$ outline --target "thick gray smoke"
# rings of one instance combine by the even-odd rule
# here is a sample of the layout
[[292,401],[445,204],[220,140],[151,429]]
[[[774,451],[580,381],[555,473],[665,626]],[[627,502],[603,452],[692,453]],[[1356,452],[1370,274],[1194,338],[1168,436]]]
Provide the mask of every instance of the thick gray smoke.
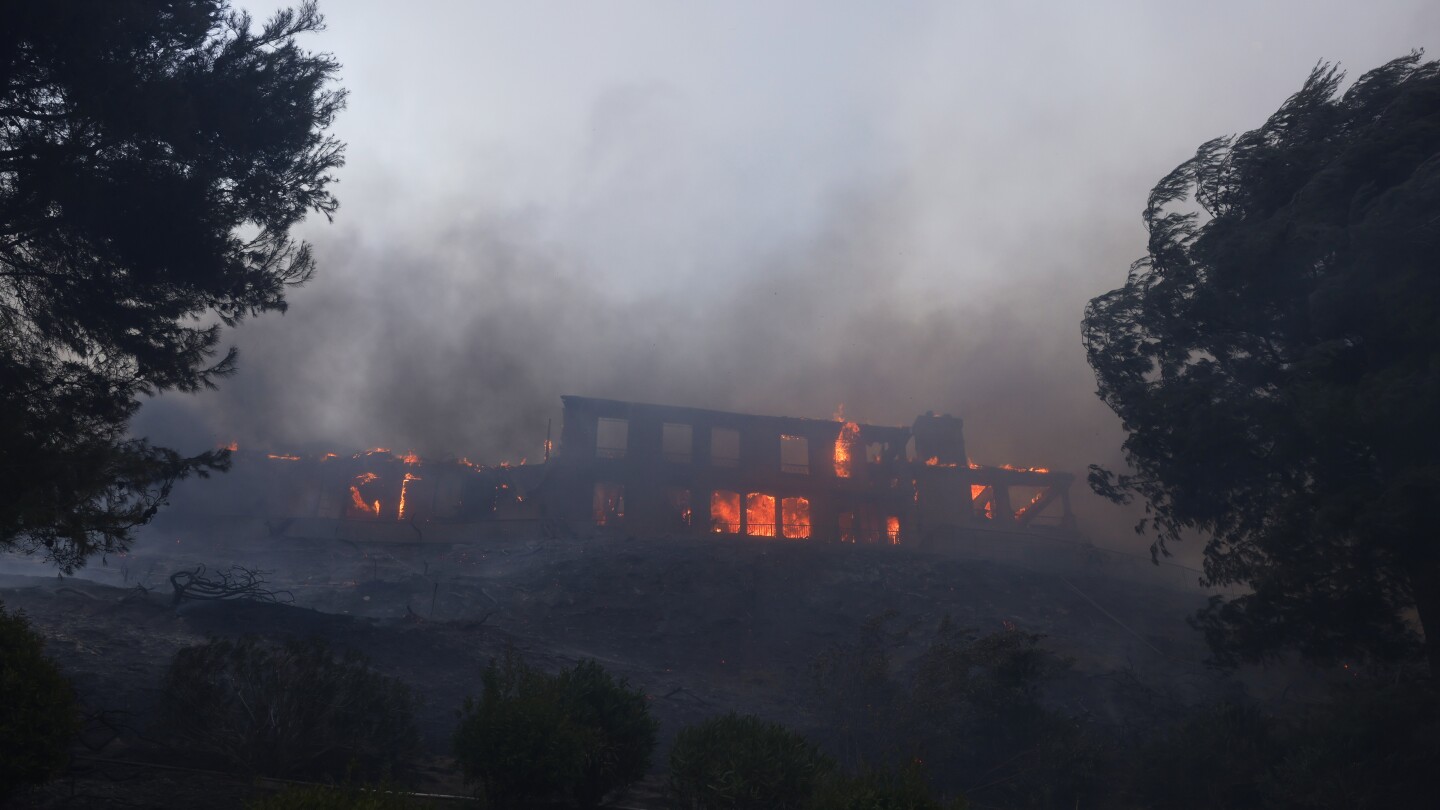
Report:
[[[757,259],[756,265],[630,297],[605,288],[602,275],[588,274],[575,258],[545,244],[525,221],[481,217],[457,224],[422,244],[364,245],[345,224],[319,234],[323,276],[293,295],[291,312],[246,325],[235,333],[243,369],[219,391],[194,397],[170,397],[146,407],[136,430],[190,447],[228,443],[277,452],[348,452],[372,446],[494,462],[539,457],[549,419],[559,434],[559,396],[565,393],[827,419],[842,402],[849,418],[905,425],[927,409],[964,416],[971,453],[977,461],[1082,471],[1092,461],[1115,462],[1120,435],[1114,419],[1096,399],[1079,340],[1079,317],[1096,272],[1073,273],[1050,257],[1017,257],[1029,270],[1010,284],[967,291],[958,272],[950,298],[907,296],[895,282],[896,264],[907,248],[903,194],[852,195],[839,204],[815,238]],[[1097,263],[1118,280],[1134,238],[1122,246],[1072,244],[1076,261]],[[1079,509],[1114,526],[1086,497],[1078,485]]]
[[[347,452],[374,446],[482,461],[536,459],[563,393],[827,419],[842,402],[850,418],[904,425],[928,409],[962,416],[974,460],[1084,472],[1088,463],[1118,464],[1122,432],[1097,399],[1078,335],[1085,301],[1122,283],[1127,265],[1145,250],[1139,214],[1150,186],[1208,138],[1255,127],[1298,87],[1318,57],[1338,59],[1355,74],[1402,54],[1440,29],[1440,5],[1414,0],[1365,7],[1337,2],[1195,7],[1116,2],[1093,6],[919,3],[892,6],[733,4],[706,10],[661,3],[546,8],[545,4],[436,4],[402,15],[390,3],[328,2],[331,28],[316,45],[336,53],[352,100],[336,131],[350,146],[337,224],[306,223],[322,274],[291,296],[291,311],[237,329],[242,371],[218,392],[162,399],[143,408],[135,430],[187,450],[228,443],[277,452]],[[1079,480],[1075,507],[1098,541],[1137,549],[1132,516],[1089,495]],[[263,18],[272,1],[244,3]]]

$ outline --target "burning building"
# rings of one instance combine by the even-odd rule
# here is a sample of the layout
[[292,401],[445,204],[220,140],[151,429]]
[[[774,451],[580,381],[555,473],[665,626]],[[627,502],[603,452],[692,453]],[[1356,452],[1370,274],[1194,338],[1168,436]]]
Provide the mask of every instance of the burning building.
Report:
[[[594,526],[636,534],[749,536],[793,540],[915,545],[941,543],[960,529],[1073,529],[1069,492],[1072,476],[1043,469],[983,466],[968,460],[960,418],[926,413],[908,427],[872,425],[845,420],[765,416],[565,395],[561,442],[553,455],[547,438],[544,463],[481,465],[465,460],[433,461],[380,448],[347,456],[328,453],[312,459],[284,453],[245,454],[230,477],[240,489],[260,493],[243,512],[271,517],[334,519],[349,522],[462,524],[548,522],[549,528]],[[244,461],[263,455],[263,469]],[[242,505],[231,499],[225,512]]]
[[846,421],[763,416],[566,395],[560,448],[545,476],[544,502],[548,515],[641,533],[704,533],[864,543],[899,544],[931,539],[950,529],[983,526],[1012,529],[1040,526],[1074,528],[1069,499],[1070,475],[1037,468],[985,467],[968,461],[960,418],[922,414],[911,427],[880,426]]

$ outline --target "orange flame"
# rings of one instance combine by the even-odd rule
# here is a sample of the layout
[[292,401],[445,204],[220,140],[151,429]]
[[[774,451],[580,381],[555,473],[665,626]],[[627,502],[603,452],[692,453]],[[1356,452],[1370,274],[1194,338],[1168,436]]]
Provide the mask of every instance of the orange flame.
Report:
[[237,452],[239,449],[238,441],[233,441],[223,448],[232,452]]
[[746,498],[747,535],[771,537],[776,536],[775,515],[775,496],[759,493],[749,493]]
[[808,499],[801,497],[783,498],[781,502],[783,524],[782,531],[784,537],[790,539],[808,539],[811,535],[810,505]]
[[741,516],[740,505],[740,495],[736,492],[716,491],[712,492],[710,509],[712,531],[716,533],[738,533],[740,529]]
[[886,520],[886,532],[888,542],[892,545],[898,545],[900,541],[900,522],[898,517],[894,516],[889,516]]
[[300,456],[294,455],[268,453],[267,457],[274,460],[297,461],[301,460]]
[[[402,458],[403,464],[410,465],[418,464],[421,459],[413,450],[403,456]],[[403,489],[403,482],[402,487]]]
[[848,478],[852,475],[853,463],[852,446],[857,441],[860,429],[857,423],[843,420],[843,404],[837,412],[837,419],[843,422],[836,440],[834,452],[834,465],[836,477]]
[[379,479],[375,473],[364,473],[357,476],[349,489],[352,500],[350,505],[352,512],[368,517],[378,517],[380,513],[380,503],[378,499],[374,502],[373,507],[366,502],[360,491],[360,487]]
[[416,480],[424,480],[419,477],[411,473],[407,473],[403,476],[397,513],[397,519],[401,520],[405,519],[407,508],[407,491],[409,483]]

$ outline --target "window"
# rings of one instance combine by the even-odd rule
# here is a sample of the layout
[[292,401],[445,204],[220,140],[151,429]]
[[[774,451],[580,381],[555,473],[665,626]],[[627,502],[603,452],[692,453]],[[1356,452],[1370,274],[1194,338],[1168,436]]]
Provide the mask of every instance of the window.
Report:
[[776,536],[776,527],[775,512],[776,500],[774,496],[760,493],[749,493],[746,498],[746,534],[753,536],[759,536],[772,537]]
[[739,493],[726,491],[714,491],[711,496],[710,512],[711,520],[711,530],[716,533],[727,533],[734,534],[739,533],[741,525],[741,510]]
[[625,458],[628,439],[628,420],[624,419],[604,418],[599,418],[597,426],[596,455],[601,458]]
[[593,516],[597,526],[611,525],[622,520],[624,516],[624,488],[622,484],[603,482],[597,482],[594,487],[593,506]]
[[693,428],[690,424],[670,423],[662,423],[662,457],[667,461],[679,463],[691,463],[693,454]]
[[667,516],[667,523],[670,528],[678,530],[687,529],[693,525],[693,512],[691,502],[691,493],[689,489],[677,488],[670,488],[666,490]]
[[866,459],[867,463],[881,463],[883,456],[883,445],[879,442],[872,442],[866,445]]
[[782,532],[784,537],[790,539],[808,539],[811,535],[810,511],[808,499],[802,497],[782,498],[781,509],[783,523]]
[[889,515],[886,519],[886,524],[885,537],[888,543],[892,545],[898,545],[900,541],[900,521],[898,517]]
[[711,432],[711,461],[714,466],[735,467],[739,465],[740,459],[740,438],[738,430],[729,428],[713,428]]
[[855,516],[853,512],[840,512],[838,518],[838,523],[840,542],[856,543],[857,539],[857,535],[855,527]]
[[971,484],[972,509],[977,518],[994,519],[993,492],[992,487],[985,485]]
[[808,441],[805,437],[786,435],[780,435],[780,448],[781,468],[782,472],[804,474],[809,474],[809,460]]

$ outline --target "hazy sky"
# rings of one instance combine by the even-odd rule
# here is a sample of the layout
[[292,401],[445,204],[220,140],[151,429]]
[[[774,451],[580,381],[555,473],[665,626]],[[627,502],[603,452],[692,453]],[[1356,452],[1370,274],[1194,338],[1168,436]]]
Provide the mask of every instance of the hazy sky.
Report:
[[[1140,214],[1149,187],[1208,138],[1258,127],[1322,59],[1339,62],[1354,76],[1414,48],[1440,48],[1440,3],[1429,0],[1382,2],[726,2],[327,2],[328,30],[305,44],[337,56],[351,101],[334,129],[349,145],[335,224],[308,221],[301,230],[316,246],[321,276],[291,297],[291,312],[245,324],[235,335],[242,371],[217,393],[166,399],[143,409],[137,428],[186,447],[230,441],[276,450],[385,446],[495,460],[535,454],[564,392],[822,418],[843,401],[850,415],[903,425],[928,408],[962,415],[975,460],[1071,468],[1118,459],[1119,424],[1097,400],[1078,334],[1086,300],[1119,284],[1145,243]],[[237,2],[262,18],[282,4]],[[1106,522],[1103,506],[1082,497],[1081,508]]]

